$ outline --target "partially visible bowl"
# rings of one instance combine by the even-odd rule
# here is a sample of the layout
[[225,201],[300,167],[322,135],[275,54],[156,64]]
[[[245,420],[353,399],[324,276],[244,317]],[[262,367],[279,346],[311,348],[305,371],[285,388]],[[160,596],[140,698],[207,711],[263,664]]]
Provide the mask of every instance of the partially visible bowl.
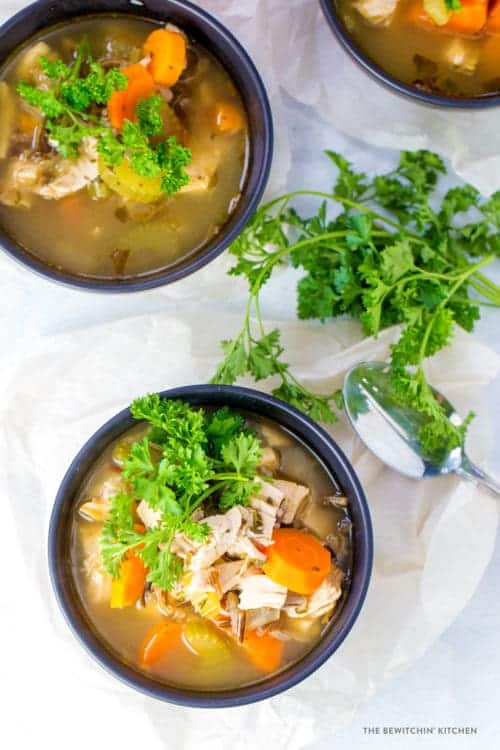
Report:
[[370,579],[373,554],[372,526],[365,495],[353,468],[335,441],[319,426],[295,408],[261,392],[232,386],[195,385],[165,391],[161,397],[181,399],[195,405],[214,407],[226,406],[273,420],[290,432],[311,450],[331,477],[340,485],[348,500],[353,527],[353,542],[354,556],[351,583],[339,615],[333,619],[323,636],[304,657],[281,672],[264,681],[237,689],[219,691],[212,693],[183,689],[160,683],[124,663],[108,648],[91,623],[78,594],[71,568],[70,549],[72,516],[79,491],[86,475],[107,446],[129,429],[135,422],[127,408],[109,421],[89,439],[69,467],[58,492],[52,513],[48,544],[50,575],[57,600],[74,635],[98,663],[123,682],[149,696],[180,705],[209,708],[243,705],[271,697],[293,686],[314,672],[337,650],[353,626],[363,605]]
[[387,72],[381,67],[363,51],[346,27],[337,9],[335,0],[320,0],[322,11],[333,33],[347,52],[360,67],[374,79],[395,93],[399,94],[421,103],[451,109],[481,109],[500,106],[500,94],[496,93],[486,94],[475,97],[455,97],[431,92],[403,82]]
[[130,278],[106,280],[76,275],[50,265],[26,250],[0,226],[0,245],[12,258],[46,278],[85,290],[109,292],[132,292],[155,288],[175,281],[195,272],[221,254],[241,232],[258,205],[266,186],[272,161],[273,145],[273,127],[271,110],[263,82],[251,59],[235,37],[220,23],[202,8],[183,0],[58,0],[39,0],[22,10],[0,27],[0,69],[18,47],[43,30],[79,17],[107,13],[125,14],[159,22],[172,22],[183,29],[217,58],[228,72],[239,91],[246,109],[249,125],[250,155],[246,179],[238,205],[218,234],[195,253],[180,259],[168,268]]

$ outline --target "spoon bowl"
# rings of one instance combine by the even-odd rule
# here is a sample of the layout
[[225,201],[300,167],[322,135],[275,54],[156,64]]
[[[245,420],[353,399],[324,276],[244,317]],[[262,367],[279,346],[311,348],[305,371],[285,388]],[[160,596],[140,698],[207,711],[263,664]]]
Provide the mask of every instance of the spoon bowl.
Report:
[[[343,392],[346,411],[353,428],[363,442],[380,460],[403,475],[416,479],[439,476],[453,473],[485,486],[500,496],[500,484],[473,464],[461,446],[450,451],[439,460],[427,458],[424,453],[418,437],[420,429],[425,423],[425,416],[398,402],[391,383],[388,364],[379,362],[360,363],[352,368],[345,377]],[[460,426],[462,419],[450,402],[438,391],[432,390],[453,425]]]

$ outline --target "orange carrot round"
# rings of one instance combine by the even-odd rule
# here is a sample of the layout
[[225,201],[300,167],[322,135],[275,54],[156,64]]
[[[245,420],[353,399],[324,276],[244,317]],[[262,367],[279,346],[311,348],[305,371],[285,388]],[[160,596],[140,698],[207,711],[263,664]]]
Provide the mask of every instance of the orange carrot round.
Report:
[[282,641],[267,633],[260,635],[255,631],[246,631],[242,646],[252,662],[259,670],[269,673],[274,672],[280,667],[283,657],[284,645]]
[[107,103],[108,115],[112,126],[117,129],[122,129],[125,120],[134,121],[138,102],[149,97],[155,92],[155,83],[150,73],[143,65],[135,64],[121,70],[128,78],[128,86],[126,90],[114,92]]
[[139,661],[142,666],[151,666],[182,645],[182,626],[178,623],[170,621],[162,621],[151,628],[146,635],[140,648],[139,655]]
[[220,133],[234,134],[243,130],[245,123],[242,111],[238,106],[231,102],[227,101],[220,101],[215,108],[215,129]]
[[425,10],[422,0],[417,0],[404,8],[404,18],[410,23],[445,33],[457,33],[465,35],[474,35],[480,32],[485,25],[487,19],[488,5],[488,0],[461,0],[462,7],[458,10],[450,12],[448,20],[445,24],[441,25],[436,24]]
[[274,543],[267,548],[268,558],[264,564],[263,569],[267,576],[277,583],[295,592],[307,595],[314,592],[328,575],[331,568],[331,556],[328,550],[311,534],[293,528],[281,528],[274,531],[272,537]]
[[148,68],[155,82],[159,85],[171,87],[177,82],[187,65],[186,46],[186,41],[183,35],[179,32],[167,29],[157,29],[149,35],[144,46],[144,52],[152,58]]
[[111,598],[110,607],[120,609],[134,605],[143,592],[146,580],[146,568],[142,560],[134,554],[129,554],[122,562],[120,568],[120,574],[119,578],[112,581],[111,590]]

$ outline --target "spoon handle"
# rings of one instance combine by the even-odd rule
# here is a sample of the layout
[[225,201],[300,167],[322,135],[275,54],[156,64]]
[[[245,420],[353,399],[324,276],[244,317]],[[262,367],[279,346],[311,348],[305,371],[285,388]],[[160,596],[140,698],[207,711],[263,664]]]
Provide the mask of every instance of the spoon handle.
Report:
[[475,465],[465,456],[461,465],[457,470],[457,474],[473,482],[487,487],[494,493],[500,496],[500,482],[488,475]]

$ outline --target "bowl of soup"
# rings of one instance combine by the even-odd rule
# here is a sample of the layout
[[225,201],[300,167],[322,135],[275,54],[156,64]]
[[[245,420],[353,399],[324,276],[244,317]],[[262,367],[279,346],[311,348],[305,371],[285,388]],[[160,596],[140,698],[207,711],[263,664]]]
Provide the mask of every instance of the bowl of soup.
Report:
[[272,157],[272,119],[266,93],[258,72],[238,41],[217,21],[198,6],[176,0],[86,0],[56,3],[40,0],[14,16],[0,31],[0,245],[15,259],[46,277],[85,289],[108,291],[137,291],[163,285],[192,273],[217,256],[237,237],[258,204],[266,184]]
[[284,691],[310,675],[336,651],[352,627],[362,607],[370,579],[373,550],[371,521],[365,495],[352,466],[332,438],[319,426],[291,406],[265,394],[240,387],[203,385],[183,387],[137,399],[90,438],[68,469],[55,500],[49,531],[49,567],[56,598],[71,629],[85,649],[111,674],[145,694],[172,703],[196,707],[224,707],[254,702]]
[[445,107],[482,108],[500,104],[500,0],[320,0],[324,14],[333,32],[350,55],[371,75],[394,91],[427,103]]

